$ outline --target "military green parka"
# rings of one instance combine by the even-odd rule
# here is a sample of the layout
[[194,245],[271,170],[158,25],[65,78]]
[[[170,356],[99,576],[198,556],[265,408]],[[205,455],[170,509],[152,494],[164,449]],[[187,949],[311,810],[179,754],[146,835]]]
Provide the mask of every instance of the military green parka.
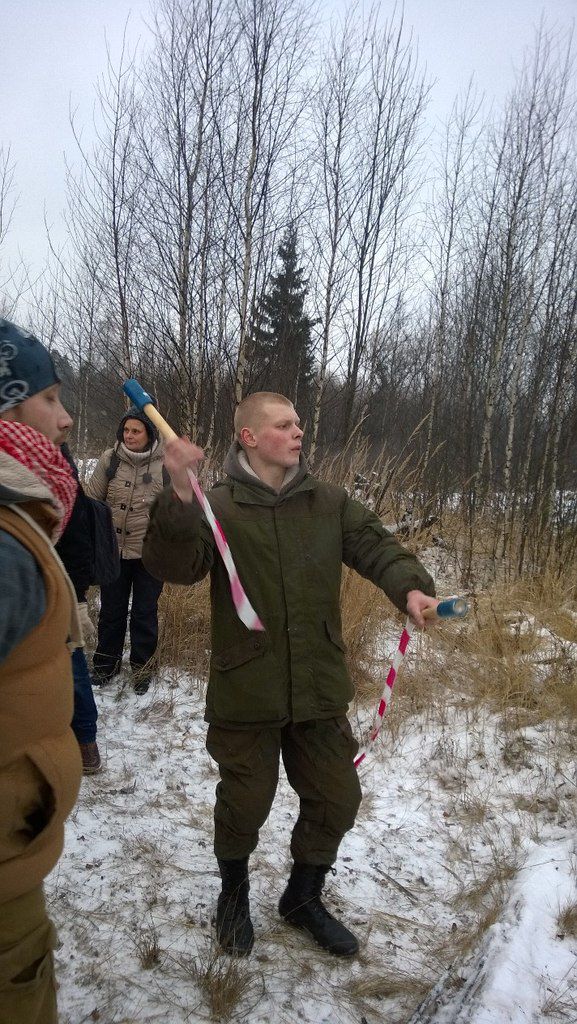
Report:
[[407,593],[414,588],[434,596],[434,582],[419,561],[396,541],[373,512],[349,497],[343,488],[320,481],[309,474],[303,461],[295,478],[277,493],[252,473],[235,442],[224,465],[228,478],[208,492],[209,502],[227,537],[244,589],[265,627],[265,633],[251,631],[240,622],[232,601],[227,574],[207,522],[196,500],[191,504],[182,504],[169,487],[153,503],[143,551],[144,565],[156,578],[179,584],[193,584],[211,572],[212,638],[211,662],[205,717],[208,722],[281,724],[335,716],[345,713],[353,691],[345,660],[341,626],[340,593],[342,564],[348,565],[380,587],[400,610],[405,612]]

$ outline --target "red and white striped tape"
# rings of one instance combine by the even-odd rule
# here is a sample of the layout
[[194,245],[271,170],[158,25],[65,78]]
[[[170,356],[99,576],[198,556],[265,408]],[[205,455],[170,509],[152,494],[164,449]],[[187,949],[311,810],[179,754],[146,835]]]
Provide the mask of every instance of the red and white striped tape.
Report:
[[365,747],[360,750],[353,763],[357,769],[367,756],[370,747],[379,735],[383,722],[384,715],[390,702],[395,681],[401,664],[405,656],[408,644],[415,628],[411,619],[407,618],[401,637],[386,679],[384,689],[373,722],[369,738]]
[[221,556],[228,574],[233,602],[238,615],[245,626],[253,631],[264,631],[264,626],[253,608],[245,592],[239,577],[228,542],[220,524],[216,518],[208,501],[193,471],[188,468],[188,474],[194,493],[202,508],[212,530],[218,550]]
[[[229,546],[223,531],[215,516],[194,472],[189,468],[187,472],[195,495],[211,527],[218,550],[223,560],[228,574],[233,602],[239,618],[248,629],[263,631],[264,627],[252,606],[241,584]],[[158,411],[152,398],[134,378],[124,381],[123,390],[135,406],[146,414],[167,440],[175,439],[177,435]]]

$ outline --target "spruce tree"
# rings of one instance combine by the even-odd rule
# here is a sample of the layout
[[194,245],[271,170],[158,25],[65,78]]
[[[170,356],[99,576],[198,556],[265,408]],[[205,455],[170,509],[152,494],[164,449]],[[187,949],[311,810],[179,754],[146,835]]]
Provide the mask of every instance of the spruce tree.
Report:
[[297,248],[297,228],[291,224],[278,250],[280,265],[279,272],[271,277],[269,288],[262,297],[252,320],[250,373],[251,391],[264,390],[282,393],[292,400],[303,422],[309,417],[313,395],[314,361],[311,335],[315,322],[308,317],[304,309],[307,292],[307,283],[299,263]]

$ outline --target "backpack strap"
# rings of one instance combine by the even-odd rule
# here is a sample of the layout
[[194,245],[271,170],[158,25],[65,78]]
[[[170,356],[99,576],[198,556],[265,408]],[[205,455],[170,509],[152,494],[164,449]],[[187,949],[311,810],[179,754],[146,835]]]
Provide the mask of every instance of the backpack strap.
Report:
[[109,485],[116,475],[118,468],[120,464],[120,459],[117,452],[117,449],[115,448],[112,453],[110,459],[109,464],[105,472],[106,477]]

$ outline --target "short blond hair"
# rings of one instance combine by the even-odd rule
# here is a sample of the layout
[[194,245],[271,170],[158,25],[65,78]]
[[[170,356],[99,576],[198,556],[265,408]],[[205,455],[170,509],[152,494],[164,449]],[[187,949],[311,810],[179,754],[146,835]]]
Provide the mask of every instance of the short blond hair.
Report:
[[234,416],[234,428],[235,436],[240,442],[240,433],[245,426],[253,429],[258,426],[264,409],[266,405],[277,403],[293,408],[293,402],[285,396],[277,393],[263,391],[251,394],[244,398],[236,408]]

